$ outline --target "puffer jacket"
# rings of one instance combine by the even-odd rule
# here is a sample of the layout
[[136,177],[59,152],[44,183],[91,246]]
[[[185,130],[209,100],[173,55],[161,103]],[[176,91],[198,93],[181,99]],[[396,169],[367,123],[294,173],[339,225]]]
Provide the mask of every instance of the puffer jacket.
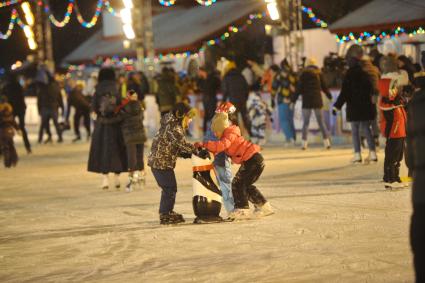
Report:
[[211,152],[215,154],[223,152],[232,159],[232,162],[236,164],[241,164],[246,161],[250,159],[254,154],[260,152],[260,147],[246,140],[242,137],[241,132],[239,126],[231,125],[225,129],[219,141],[209,141],[204,143],[203,146]]
[[231,69],[224,77],[222,83],[223,101],[226,101],[227,99],[234,104],[246,103],[249,93],[249,87],[243,75],[236,69]]
[[145,143],[146,139],[145,131],[143,123],[143,111],[139,102],[140,101],[131,101],[125,100],[125,105],[122,106],[120,114],[122,117],[121,129],[123,136],[125,144],[141,144]]
[[176,164],[177,157],[190,158],[195,149],[194,145],[186,141],[184,134],[184,129],[179,121],[172,113],[168,113],[161,118],[161,125],[159,130],[152,141],[152,146],[148,158],[148,166],[161,170],[174,169]]
[[326,86],[323,76],[321,72],[317,66],[307,66],[302,72],[299,78],[295,95],[293,96],[292,101],[295,103],[299,95],[303,96],[302,97],[302,109],[321,109],[323,106],[321,91],[323,91],[327,97],[331,100],[332,96],[330,92]]
[[402,102],[400,99],[400,91],[403,84],[403,77],[397,73],[390,73],[383,76],[378,83],[380,94],[379,108],[381,112],[380,126],[381,132],[386,138],[406,138],[406,128],[407,116]]

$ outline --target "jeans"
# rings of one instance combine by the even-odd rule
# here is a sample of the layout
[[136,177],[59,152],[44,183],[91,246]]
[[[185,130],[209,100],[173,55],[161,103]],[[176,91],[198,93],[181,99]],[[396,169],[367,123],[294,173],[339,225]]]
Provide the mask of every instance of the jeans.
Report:
[[175,202],[177,190],[177,184],[174,170],[171,169],[163,170],[152,168],[152,172],[158,184],[162,190],[160,203],[159,214],[166,214],[170,212],[174,209]]
[[295,140],[295,136],[294,115],[294,111],[290,109],[289,104],[285,103],[278,104],[279,122],[282,130],[285,136],[287,141],[290,141],[291,139]]
[[371,151],[375,151],[376,148],[374,140],[372,134],[371,129],[371,125],[372,121],[354,121],[356,122],[351,122],[352,132],[352,137],[354,149],[355,153],[359,153],[361,152],[361,148],[360,129],[362,128],[366,136],[368,147]]
[[227,212],[230,212],[234,210],[234,201],[232,191],[232,175],[231,166],[229,161],[226,157],[225,164],[225,166],[221,166],[215,165],[215,169],[217,176],[216,175],[222,194],[223,204]]
[[261,193],[253,184],[258,180],[264,169],[264,160],[260,153],[256,153],[248,160],[242,163],[232,182],[232,190],[234,198],[235,204],[235,209],[249,209],[249,201],[255,205],[260,206],[264,205],[267,201]]
[[329,135],[326,127],[324,123],[321,109],[302,109],[303,120],[302,137],[303,140],[307,140],[309,125],[312,111],[314,114],[318,123],[319,127],[323,137],[323,139],[327,139]]

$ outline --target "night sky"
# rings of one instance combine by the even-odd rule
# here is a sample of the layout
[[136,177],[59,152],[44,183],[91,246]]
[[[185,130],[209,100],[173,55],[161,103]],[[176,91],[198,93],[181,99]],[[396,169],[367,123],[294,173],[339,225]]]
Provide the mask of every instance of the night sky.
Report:
[[[90,29],[83,28],[76,19],[75,14],[73,14],[70,23],[63,28],[57,28],[52,25],[53,44],[55,61],[58,63],[69,53],[93,34],[102,27],[101,16],[97,25]],[[349,12],[370,1],[371,0],[358,0],[354,1],[348,0],[305,0],[302,4],[312,7],[317,16],[330,23],[341,17]],[[24,60],[30,52],[27,45],[25,36],[21,28],[15,27],[12,36],[7,40],[0,40],[0,67],[7,68],[17,60]],[[76,0],[81,12],[86,20],[90,20],[95,11],[97,0]],[[68,0],[51,0],[50,5],[53,12],[57,19],[61,20],[65,12]],[[12,7],[19,7],[15,5],[11,7],[0,8],[0,31],[6,32],[10,18]],[[197,5],[195,0],[177,0],[177,6],[188,6]],[[121,0],[111,1],[113,7],[119,7]],[[154,7],[158,8],[159,5],[157,0],[153,0]],[[23,19],[23,13],[21,12],[21,16]]]

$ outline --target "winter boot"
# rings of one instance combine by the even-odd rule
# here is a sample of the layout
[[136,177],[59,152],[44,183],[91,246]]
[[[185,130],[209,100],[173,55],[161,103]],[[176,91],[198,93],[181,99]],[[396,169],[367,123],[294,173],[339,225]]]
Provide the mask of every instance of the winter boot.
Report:
[[171,224],[176,224],[185,222],[185,221],[182,215],[177,213],[173,211],[170,211],[172,212],[161,214],[160,215],[160,224],[164,225]]
[[108,174],[103,174],[102,177],[102,183],[101,187],[103,190],[107,190],[109,187],[109,181]]
[[116,189],[119,190],[120,188],[120,174],[114,174],[114,184]]
[[327,150],[331,149],[331,143],[329,138],[323,140],[325,149],[327,149]]
[[234,209],[231,213],[230,211],[228,218],[232,220],[240,220],[249,219],[253,216],[250,210],[251,209]]
[[255,205],[254,215],[258,217],[263,217],[271,215],[275,213],[272,207],[269,202],[267,202],[261,206],[259,206]]
[[401,181],[401,179],[399,183],[397,179],[398,176],[396,172],[397,170],[395,165],[392,165],[385,169],[384,176],[384,184],[386,189],[398,189],[403,187],[403,185]]
[[361,153],[357,152],[355,152],[353,157],[350,162],[353,164],[361,164],[362,162],[362,158]]
[[302,140],[302,148],[300,149],[305,150],[308,148],[308,141],[306,140]]

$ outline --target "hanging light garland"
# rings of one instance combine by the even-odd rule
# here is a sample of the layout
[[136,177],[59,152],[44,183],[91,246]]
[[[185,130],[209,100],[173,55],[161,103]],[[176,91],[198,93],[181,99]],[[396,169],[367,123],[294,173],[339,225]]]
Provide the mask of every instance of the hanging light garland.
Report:
[[357,43],[361,43],[364,41],[375,41],[379,43],[381,41],[385,39],[396,38],[402,35],[406,35],[406,33],[409,37],[413,37],[414,35],[421,34],[425,34],[425,30],[421,27],[418,28],[410,32],[406,32],[406,28],[398,27],[392,31],[388,33],[384,31],[379,34],[372,34],[366,31],[361,33],[356,37],[352,32],[347,35],[342,35],[340,36],[336,35],[336,39],[338,43],[353,41]]
[[78,22],[84,27],[87,28],[91,28],[96,25],[98,19],[102,11],[102,8],[104,4],[104,0],[98,0],[95,13],[91,20],[89,22],[85,21],[80,12],[78,6],[76,2],[74,6],[74,7],[77,17]]
[[0,39],[4,40],[8,39],[11,35],[16,23],[17,23],[18,13],[16,9],[13,9],[11,13],[10,21],[9,23],[8,30],[4,33],[0,32]]
[[159,3],[163,6],[169,7],[174,5],[176,0],[159,0]]
[[74,6],[74,0],[69,0],[68,3],[67,7],[66,12],[62,21],[58,21],[51,12],[50,8],[48,4],[49,3],[45,3],[45,10],[46,12],[49,16],[49,18],[53,25],[60,28],[64,27],[65,25],[69,23],[71,16],[73,12]]
[[195,0],[201,5],[206,6],[210,6],[216,2],[218,0]]
[[328,26],[328,24],[324,21],[316,17],[316,16],[313,12],[311,8],[309,7],[302,6],[302,11],[308,15],[309,19],[313,22],[318,26],[319,26],[323,28],[327,28]]
[[1,1],[0,4],[0,8],[5,7],[7,7],[21,2],[23,0],[13,0],[9,1]]

